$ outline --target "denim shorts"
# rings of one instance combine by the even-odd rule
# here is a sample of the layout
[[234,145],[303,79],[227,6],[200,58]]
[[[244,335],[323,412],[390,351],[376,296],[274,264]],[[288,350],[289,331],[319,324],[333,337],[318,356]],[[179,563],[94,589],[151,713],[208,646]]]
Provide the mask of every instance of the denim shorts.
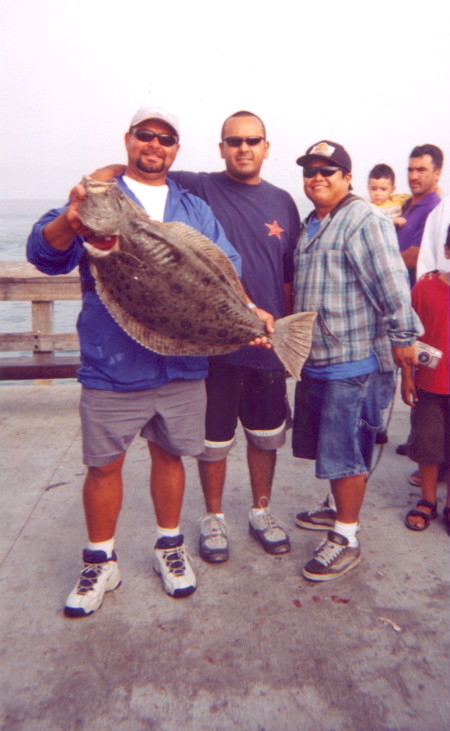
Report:
[[354,476],[369,472],[374,448],[376,432],[383,429],[383,410],[387,408],[393,396],[395,385],[394,372],[382,373],[376,371],[370,374],[339,380],[325,380],[312,378],[304,374],[300,383],[296,385],[293,433],[293,454],[297,457],[316,460],[316,477],[330,480]]

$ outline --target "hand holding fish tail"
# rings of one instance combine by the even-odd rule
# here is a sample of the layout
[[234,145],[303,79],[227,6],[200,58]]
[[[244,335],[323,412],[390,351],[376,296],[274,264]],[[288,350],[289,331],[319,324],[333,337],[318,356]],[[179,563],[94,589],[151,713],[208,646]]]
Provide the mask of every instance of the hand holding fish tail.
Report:
[[[260,320],[264,323],[268,335],[274,333],[274,318],[271,314],[264,310],[255,306],[252,309],[252,313]],[[248,345],[255,346],[264,347],[270,349],[272,348],[272,344],[269,341],[267,337],[264,335],[253,339]]]

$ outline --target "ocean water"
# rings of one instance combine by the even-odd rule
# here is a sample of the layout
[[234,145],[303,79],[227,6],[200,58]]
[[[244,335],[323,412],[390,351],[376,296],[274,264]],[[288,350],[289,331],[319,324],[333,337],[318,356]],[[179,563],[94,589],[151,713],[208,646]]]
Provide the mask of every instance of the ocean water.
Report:
[[[35,221],[48,210],[63,205],[64,200],[0,200],[0,261],[26,261],[26,244],[28,236]],[[0,332],[24,332],[31,329],[31,306],[29,302],[8,302],[0,301]],[[76,320],[80,306],[79,302],[69,301],[71,302],[56,302],[54,310],[54,330],[60,332],[75,332]],[[0,355],[14,355],[14,353]]]

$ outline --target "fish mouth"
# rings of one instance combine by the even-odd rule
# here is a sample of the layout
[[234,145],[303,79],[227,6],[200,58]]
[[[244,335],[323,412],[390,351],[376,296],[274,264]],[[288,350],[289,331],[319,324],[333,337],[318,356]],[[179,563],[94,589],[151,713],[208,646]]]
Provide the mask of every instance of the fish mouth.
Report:
[[101,236],[94,234],[88,237],[83,243],[84,246],[90,255],[96,258],[106,257],[114,251],[118,251],[120,249],[119,240],[120,242],[119,236]]

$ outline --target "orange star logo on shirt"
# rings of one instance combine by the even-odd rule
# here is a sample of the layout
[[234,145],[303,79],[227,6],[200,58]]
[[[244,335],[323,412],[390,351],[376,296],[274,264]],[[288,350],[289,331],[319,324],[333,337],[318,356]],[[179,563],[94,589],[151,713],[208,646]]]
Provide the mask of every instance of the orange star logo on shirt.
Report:
[[268,236],[275,236],[279,239],[281,239],[281,235],[284,231],[286,229],[281,228],[276,220],[271,224],[267,224],[269,223],[264,224],[269,230]]

